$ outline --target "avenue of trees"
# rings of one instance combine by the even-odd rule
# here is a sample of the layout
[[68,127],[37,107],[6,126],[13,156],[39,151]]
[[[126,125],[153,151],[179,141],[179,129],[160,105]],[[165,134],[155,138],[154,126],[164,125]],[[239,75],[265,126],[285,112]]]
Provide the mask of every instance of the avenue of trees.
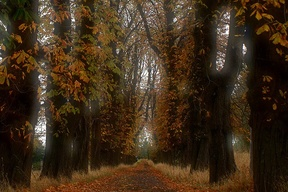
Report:
[[237,170],[234,157],[233,143],[241,143],[248,151],[250,140],[251,170],[255,192],[275,192],[280,181],[288,181],[288,64],[287,17],[286,0],[220,0],[216,1],[206,0],[142,0],[8,0],[0,2],[0,181],[0,185],[22,186],[29,187],[31,177],[32,161],[40,157],[33,155],[34,144],[39,147],[39,137],[35,141],[36,127],[39,119],[46,124],[45,152],[40,177],[56,178],[65,177],[70,178],[75,171],[88,174],[89,170],[96,170],[105,165],[117,165],[121,163],[134,163],[137,156],[150,158],[154,161],[184,166],[191,165],[191,172],[208,169],[210,184],[223,181]]

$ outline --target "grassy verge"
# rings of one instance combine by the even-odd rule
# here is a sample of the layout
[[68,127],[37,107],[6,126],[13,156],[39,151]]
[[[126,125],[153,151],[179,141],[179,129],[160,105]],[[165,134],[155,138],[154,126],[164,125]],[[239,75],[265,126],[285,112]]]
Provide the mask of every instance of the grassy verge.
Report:
[[34,171],[32,172],[31,181],[31,188],[27,189],[20,188],[16,190],[6,185],[6,186],[7,187],[3,188],[0,187],[0,191],[3,192],[40,192],[51,187],[55,187],[59,186],[63,184],[71,183],[86,182],[92,182],[95,180],[104,176],[110,175],[114,173],[115,171],[128,167],[128,165],[122,165],[122,164],[117,167],[110,167],[106,166],[102,167],[98,170],[93,171],[89,171],[89,174],[77,173],[78,172],[73,173],[72,180],[67,179],[65,178],[61,178],[57,180],[54,179],[44,178],[39,179],[40,173],[40,171]]
[[250,175],[249,170],[250,159],[248,153],[236,153],[235,158],[238,170],[238,171],[229,178],[222,183],[215,185],[209,185],[209,174],[208,170],[195,172],[190,175],[190,167],[183,168],[176,166],[172,166],[165,164],[155,164],[154,167],[161,171],[164,174],[173,180],[188,186],[194,187],[198,189],[206,190],[210,189],[220,191],[227,191],[240,192],[251,191],[252,179]]

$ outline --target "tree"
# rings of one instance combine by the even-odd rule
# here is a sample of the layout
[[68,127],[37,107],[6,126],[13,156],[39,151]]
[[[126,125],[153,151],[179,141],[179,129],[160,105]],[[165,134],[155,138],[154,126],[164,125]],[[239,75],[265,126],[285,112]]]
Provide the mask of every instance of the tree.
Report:
[[34,142],[33,148],[34,146],[32,159],[33,165],[32,163],[33,169],[34,170],[41,170],[42,167],[41,166],[42,164],[45,151],[45,146],[44,148],[43,141],[42,142],[40,138],[38,138],[40,137],[36,135],[33,142]]
[[47,88],[48,96],[46,100],[46,110],[45,108],[46,116],[46,143],[45,154],[43,164],[43,168],[41,173],[41,177],[46,176],[52,178],[58,178],[61,176],[72,178],[72,167],[71,163],[72,151],[71,147],[72,141],[71,129],[67,125],[67,110],[71,109],[70,111],[74,109],[70,102],[68,102],[69,97],[71,89],[69,90],[71,78],[71,74],[66,70],[71,60],[68,55],[71,50],[71,42],[70,38],[71,28],[71,19],[69,11],[70,4],[70,0],[50,0],[54,11],[53,17],[54,23],[54,46],[50,47],[46,47],[45,54],[48,60],[47,68],[49,71],[47,79]]
[[[182,123],[183,107],[181,104],[181,98],[182,90],[180,88],[185,78],[186,63],[182,63],[181,56],[179,56],[183,51],[183,45],[186,36],[185,19],[189,16],[190,12],[188,8],[191,6],[191,1],[186,1],[176,2],[168,0],[161,1],[152,1],[148,2],[142,1],[136,1],[136,5],[143,22],[143,26],[147,40],[151,48],[160,60],[159,71],[161,82],[161,88],[158,92],[158,96],[155,119],[158,135],[159,157],[161,156],[164,161],[171,163],[176,162],[173,159],[179,158],[179,149],[182,141]],[[184,154],[180,151],[181,156]]]
[[260,1],[256,3],[248,1],[244,2],[239,6],[238,15],[245,13],[245,21],[246,35],[245,43],[247,47],[246,61],[248,66],[249,71],[247,83],[248,89],[247,97],[251,110],[249,123],[252,130],[252,165],[254,185],[254,191],[259,192],[275,192],[281,190],[278,186],[283,182],[287,183],[288,177],[288,153],[287,149],[288,133],[287,126],[288,122],[287,109],[287,96],[286,98],[288,80],[287,75],[288,70],[286,57],[287,51],[287,31],[285,26],[287,25],[286,16],[287,15],[285,6],[288,1]]
[[38,49],[37,36],[38,18],[36,13],[38,12],[38,1],[27,0],[18,2],[12,1],[8,1],[1,3],[1,16],[4,16],[2,22],[1,27],[4,32],[1,36],[1,48],[1,53],[2,61],[0,65],[0,94],[1,92],[0,101],[1,110],[0,117],[0,180],[1,184],[8,182],[11,186],[15,187],[19,185],[29,187],[32,164],[33,140],[34,128],[37,122],[37,116],[39,108],[39,103],[37,99],[37,90],[39,85],[38,74],[37,70],[39,66],[37,62]]
[[216,45],[217,45],[217,22],[214,18],[220,17],[216,13],[222,5],[227,6],[226,2],[216,2],[212,3],[204,0],[202,3],[196,4],[196,20],[199,22],[196,26],[195,33],[195,37],[199,42],[197,46],[202,45],[202,48],[195,49],[197,55],[195,61],[203,63],[198,67],[202,68],[202,75],[205,74],[204,85],[203,93],[201,99],[204,103],[204,107],[206,114],[206,124],[209,136],[209,158],[210,182],[212,183],[220,181],[236,171],[236,163],[235,165],[232,143],[232,128],[230,122],[230,105],[231,95],[234,88],[235,81],[238,75],[238,70],[241,64],[240,55],[241,57],[242,46],[241,41],[237,40],[237,36],[241,35],[241,29],[236,27],[235,16],[235,10],[232,9],[230,16],[230,20],[229,37],[226,51],[224,67],[220,70],[217,69],[216,61],[217,51]]
[[[88,173],[89,163],[89,148],[91,128],[91,115],[90,111],[89,106],[95,108],[95,105],[92,106],[88,104],[97,102],[97,98],[93,98],[93,95],[95,95],[96,90],[93,90],[93,85],[80,77],[76,79],[82,86],[83,91],[85,95],[85,100],[73,99],[73,105],[79,108],[80,114],[71,115],[69,119],[71,123],[70,126],[76,126],[74,133],[73,144],[73,167],[75,171],[79,171],[81,172]],[[91,70],[89,72],[89,68],[95,67],[98,63],[96,59],[91,59],[91,54],[97,51],[92,47],[96,46],[96,39],[93,34],[93,30],[95,26],[95,22],[93,21],[95,12],[95,5],[94,1],[85,1],[83,0],[78,3],[78,7],[75,14],[76,16],[76,30],[79,34],[79,39],[74,48],[77,52],[77,57],[76,61],[83,64],[83,69],[89,74],[98,75]]]

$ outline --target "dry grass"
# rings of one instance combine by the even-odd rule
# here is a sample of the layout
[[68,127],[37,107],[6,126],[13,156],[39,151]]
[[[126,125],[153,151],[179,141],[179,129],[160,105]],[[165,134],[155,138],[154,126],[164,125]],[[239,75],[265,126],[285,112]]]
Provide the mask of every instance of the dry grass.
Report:
[[21,192],[40,192],[51,187],[54,187],[68,183],[88,182],[92,182],[98,178],[100,178],[104,176],[113,174],[116,170],[122,169],[128,167],[128,165],[124,165],[122,164],[117,167],[111,167],[105,166],[100,168],[100,170],[93,171],[89,171],[89,174],[77,173],[73,173],[72,180],[62,178],[58,180],[46,178],[43,178],[39,179],[40,173],[40,171],[34,171],[32,174],[31,181],[31,185],[30,189],[25,189],[21,188],[17,190],[10,188],[12,187],[6,187],[8,186],[2,188],[0,187],[0,191],[3,192],[16,192],[14,191]]
[[209,185],[209,174],[208,170],[196,172],[190,174],[190,167],[183,168],[176,166],[170,166],[166,164],[155,164],[154,166],[162,172],[173,180],[181,183],[188,186],[194,187],[200,189],[210,189],[220,191],[227,191],[240,192],[251,191],[251,182],[252,180],[250,176],[249,169],[249,163],[250,161],[248,153],[235,153],[235,158],[238,169],[239,170],[224,182],[220,184],[214,185]]
[[[192,174],[190,174],[190,167],[183,168],[176,166],[170,166],[166,164],[155,164],[151,161],[145,159],[145,162],[161,171],[165,175],[175,181],[184,185],[199,189],[205,190],[209,190],[209,189],[226,192],[230,191],[237,192],[241,192],[250,191],[251,187],[251,178],[249,172],[249,163],[250,161],[248,153],[236,153],[235,156],[237,166],[239,170],[233,175],[229,178],[223,183],[215,185],[209,185],[209,174],[208,170],[204,171],[195,172]],[[25,192],[39,192],[52,186],[58,186],[62,184],[68,183],[87,182],[91,182],[99,178],[104,176],[109,175],[120,169],[127,168],[127,165],[120,165],[117,167],[103,167],[97,171],[90,171],[89,174],[74,173],[72,180],[63,179],[57,180],[50,179],[46,178],[38,179],[41,172],[33,172],[31,180],[31,188]],[[14,192],[14,190],[6,186],[4,191],[0,186],[0,191],[9,192]],[[140,160],[133,166],[135,166],[142,161]],[[26,190],[20,189],[21,192]]]
[[238,171],[229,178],[222,184],[220,184],[216,186],[214,186],[216,190],[223,191],[243,192],[247,192],[251,191],[252,179],[250,173],[250,157],[249,153],[236,153],[235,155],[235,159],[238,170]]

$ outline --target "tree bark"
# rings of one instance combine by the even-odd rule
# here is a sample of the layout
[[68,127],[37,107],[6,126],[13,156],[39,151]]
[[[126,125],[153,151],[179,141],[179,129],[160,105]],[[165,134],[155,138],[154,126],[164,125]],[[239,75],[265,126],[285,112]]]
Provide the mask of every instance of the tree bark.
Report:
[[[46,143],[45,154],[43,162],[43,167],[41,173],[41,177],[47,177],[51,178],[58,179],[63,176],[63,177],[72,178],[72,151],[71,147],[72,139],[71,135],[63,133],[61,135],[57,136],[51,130],[47,129],[46,138]],[[57,127],[54,124],[53,128]]]
[[[24,24],[30,27],[32,22],[38,23],[36,18],[30,14],[31,12],[38,13],[38,1],[30,1],[22,2],[16,5],[9,1],[7,1],[7,6],[12,10],[9,11],[9,19],[10,23],[7,27],[7,32],[11,35],[19,35],[22,42],[16,39],[12,39],[13,44],[3,44],[6,46],[6,50],[2,56],[9,58],[1,66],[7,66],[7,73],[15,76],[15,79],[11,80],[9,85],[4,84],[0,85],[0,106],[1,106],[0,121],[0,185],[9,184],[13,187],[21,186],[28,187],[30,186],[30,181],[32,165],[33,140],[34,136],[34,129],[37,123],[39,109],[40,105],[37,98],[38,95],[37,90],[39,86],[37,67],[27,61],[27,58],[17,61],[17,58],[11,58],[15,54],[20,53],[26,53],[37,61],[38,50],[33,49],[37,41],[37,30],[19,30],[19,25]],[[17,12],[20,9],[25,9],[31,18],[20,18]],[[25,64],[31,65],[31,71],[29,72],[22,66]],[[20,68],[16,70],[15,66]]]
[[[62,176],[68,178],[72,178],[72,139],[73,127],[69,127],[65,124],[64,119],[69,120],[69,117],[63,115],[59,121],[57,114],[62,106],[66,104],[68,100],[65,95],[61,93],[61,89],[58,82],[54,82],[54,81],[50,73],[47,79],[47,92],[57,92],[56,96],[53,96],[45,101],[46,109],[45,108],[46,122],[46,145],[44,158],[43,163],[43,168],[41,173],[41,177],[48,177],[58,179]],[[62,41],[55,42],[57,47],[62,49],[63,53],[62,57],[66,58],[64,57],[71,51],[71,47],[69,46],[70,40],[69,34],[71,33],[71,18],[63,17],[62,18],[63,14],[67,14],[69,12],[70,2],[69,0],[59,0],[57,1],[51,0],[51,3],[55,12],[59,16],[54,22],[54,35]],[[48,68],[52,70],[54,66],[60,65],[68,67],[69,63],[64,59],[60,58],[57,51],[54,52],[56,53],[52,55],[52,59],[49,64]]]
[[[88,173],[89,163],[89,148],[91,128],[91,115],[92,117],[91,111],[88,107],[96,107],[94,106],[88,106],[85,101],[74,101],[74,105],[80,110],[80,114],[76,114],[71,116],[70,121],[70,126],[75,127],[73,143],[73,169],[80,172]],[[94,1],[88,1],[82,0],[79,2],[79,6],[83,6],[86,10],[88,14],[82,15],[79,21],[77,19],[76,24],[76,30],[80,32],[78,42],[75,44],[80,47],[83,46],[91,47],[96,46],[95,42],[97,38],[93,34],[93,27],[95,26],[93,14],[95,13]],[[84,69],[89,75],[89,67],[96,65],[97,61],[89,59],[91,56],[85,52],[89,50],[80,50],[77,56],[80,61],[84,64]],[[81,89],[88,90],[95,85],[81,81],[81,77],[80,76],[78,80],[84,88]],[[92,93],[86,93],[85,95],[87,100],[92,100],[90,99],[94,96],[88,95]],[[91,101],[92,103],[95,101]]]
[[101,156],[100,151],[101,153],[101,137],[100,110],[99,102],[96,100],[97,101],[93,101],[91,105],[92,110],[91,113],[91,150],[90,155],[91,153],[90,161],[91,159],[90,166],[93,171],[94,170],[100,169],[101,165]]
[[[88,174],[89,162],[89,147],[90,135],[90,131],[89,120],[87,116],[81,116],[77,122],[76,128],[73,140],[73,157],[72,155],[73,161],[73,170],[84,173]],[[76,124],[72,125],[70,126],[76,126],[74,125]],[[72,122],[74,122],[73,119]]]
[[235,22],[235,11],[232,9],[230,22],[229,35],[225,63],[223,68],[220,72],[216,68],[216,55],[217,51],[216,47],[217,39],[216,31],[217,27],[213,14],[217,14],[214,12],[221,7],[221,2],[216,2],[212,3],[208,1],[204,1],[204,6],[198,3],[196,15],[196,20],[199,20],[199,24],[196,26],[195,33],[195,38],[202,47],[199,47],[197,51],[196,62],[202,63],[202,65],[198,65],[201,70],[200,77],[205,84],[202,93],[201,101],[205,102],[200,106],[203,106],[206,117],[206,123],[209,139],[209,157],[210,183],[218,182],[224,179],[231,174],[236,171],[236,167],[232,144],[232,130],[230,122],[230,106],[231,94],[234,87],[235,79],[237,78],[240,65],[239,57],[241,53],[241,43],[238,43],[236,39]]
[[[288,104],[287,99],[284,93],[288,90],[288,71],[287,62],[284,55],[280,56],[276,51],[276,48],[287,50],[282,46],[273,44],[269,39],[270,35],[265,32],[257,36],[255,31],[264,24],[263,20],[259,21],[255,19],[255,16],[250,16],[250,13],[247,13],[246,20],[246,39],[247,53],[246,57],[249,70],[249,74],[247,82],[248,89],[247,98],[251,109],[250,122],[252,137],[252,167],[255,192],[270,192],[283,191],[287,190],[288,172]],[[286,10],[273,7],[273,5],[266,6],[270,14],[279,22],[286,22],[285,13]],[[281,189],[281,182],[283,185]]]

